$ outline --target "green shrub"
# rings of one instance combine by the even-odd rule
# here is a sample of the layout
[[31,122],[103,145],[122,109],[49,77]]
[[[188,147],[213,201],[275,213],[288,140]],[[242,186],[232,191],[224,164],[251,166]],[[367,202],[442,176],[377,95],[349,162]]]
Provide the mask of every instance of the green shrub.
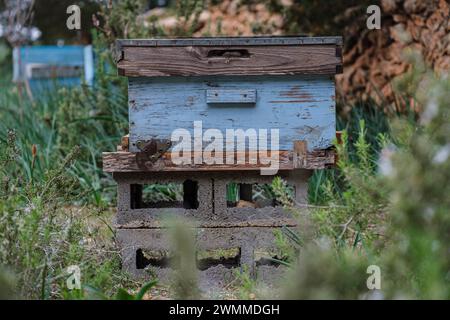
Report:
[[[310,207],[315,236],[299,248],[299,262],[290,264],[293,270],[286,291],[286,298],[360,298],[375,297],[368,294],[365,282],[368,276],[365,268],[373,264],[380,266],[382,279],[381,293],[376,298],[450,299],[450,256],[449,252],[450,208],[450,129],[449,122],[450,81],[448,77],[437,78],[433,73],[424,72],[414,76],[416,99],[425,108],[419,115],[417,122],[409,115],[389,119],[389,134],[377,134],[377,146],[373,147],[374,136],[367,140],[366,122],[360,119],[359,134],[350,139],[348,131],[343,132],[342,145],[338,145],[338,189],[331,179],[323,181],[321,205]],[[319,245],[323,239],[329,239],[325,248]],[[300,237],[304,238],[304,229],[300,227]],[[406,77],[404,81],[410,81],[410,77]]]
[[428,73],[416,86],[417,98],[424,107],[418,127],[412,127],[404,121],[399,121],[394,124],[395,135],[400,137],[400,148],[390,158],[392,169],[387,177],[389,185],[392,189],[391,198],[390,222],[388,233],[391,240],[385,258],[388,296],[395,298],[450,299],[450,253],[449,249],[450,237],[450,124],[450,80],[447,76],[440,78]]
[[[69,206],[77,199],[78,181],[70,172],[79,153],[79,148],[75,148],[57,165],[45,171],[39,179],[26,179],[27,172],[18,158],[23,158],[21,149],[15,144],[16,134],[12,130],[0,147],[0,180],[2,184],[0,195],[0,265],[12,270],[16,276],[16,283],[12,289],[17,297],[26,298],[61,298],[65,290],[66,268],[72,264],[80,265],[86,283],[92,282],[104,288],[112,288],[116,285],[115,280],[120,279],[118,256],[113,248],[100,252],[90,244],[94,236],[99,237],[99,230],[91,230],[92,226],[87,222],[89,210]],[[106,266],[110,266],[105,273],[101,272]],[[104,274],[108,276],[106,280],[100,280]],[[94,241],[101,242],[101,238]]]

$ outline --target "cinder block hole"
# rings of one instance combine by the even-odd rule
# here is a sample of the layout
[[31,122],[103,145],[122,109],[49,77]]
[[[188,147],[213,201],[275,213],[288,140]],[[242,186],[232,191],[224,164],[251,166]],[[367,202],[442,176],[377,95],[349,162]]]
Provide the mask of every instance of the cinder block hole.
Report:
[[149,266],[161,268],[169,268],[170,259],[167,252],[162,250],[148,250],[138,249],[136,252],[136,269],[144,269]]
[[215,266],[221,265],[229,269],[236,268],[240,266],[240,262],[241,252],[240,248],[230,248],[228,249],[223,249],[203,250],[197,251],[197,268],[202,271],[203,271]]
[[264,257],[260,259],[255,261],[256,266],[272,266],[277,267],[281,265],[283,265],[283,260],[281,260],[276,256],[272,257]]
[[279,254],[269,251],[270,250],[258,249],[260,250],[255,250],[254,254],[255,264],[257,267],[260,266],[272,266],[277,267],[281,265],[285,262],[287,262],[287,257],[281,256]]
[[227,207],[247,208],[248,207],[252,208],[275,207],[281,205],[283,200],[280,197],[291,200],[295,199],[295,187],[290,185],[286,185],[281,192],[274,192],[273,188],[271,184],[249,184],[232,182],[232,183],[227,184]]
[[173,183],[137,184],[132,184],[130,187],[131,205],[131,209],[156,208],[173,208],[198,209],[198,181],[187,180],[180,184]]

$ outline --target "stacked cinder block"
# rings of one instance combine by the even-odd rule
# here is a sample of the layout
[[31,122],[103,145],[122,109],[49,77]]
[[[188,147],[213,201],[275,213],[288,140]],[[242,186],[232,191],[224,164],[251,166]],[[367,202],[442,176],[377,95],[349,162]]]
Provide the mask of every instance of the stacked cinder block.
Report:
[[[270,151],[278,153],[279,159],[277,175],[282,177],[293,190],[295,201],[306,204],[307,182],[312,169],[328,168],[334,164],[332,145],[335,135],[334,75],[341,69],[341,39],[337,37],[312,38],[308,37],[256,37],[252,38],[219,38],[124,40],[118,42],[117,57],[119,73],[129,77],[130,134],[123,141],[117,152],[104,153],[103,161],[104,171],[112,173],[118,184],[117,239],[122,251],[123,268],[136,277],[144,277],[153,274],[163,281],[170,276],[171,244],[166,222],[170,218],[188,218],[195,229],[197,250],[197,264],[202,276],[200,281],[226,282],[233,269],[246,269],[253,275],[264,277],[277,267],[264,258],[275,252],[274,231],[285,226],[296,227],[296,219],[276,201],[255,201],[253,194],[256,185],[271,184],[274,175],[261,175],[261,168],[267,168],[267,164],[260,161],[230,164],[226,161],[209,164],[199,161],[177,164],[172,160],[174,156],[172,133],[180,128],[195,134],[191,122],[202,121],[203,130],[252,129],[279,129],[278,149]],[[148,203],[145,194],[146,185],[171,184],[182,186],[183,199]],[[227,187],[230,183],[237,187],[238,202],[227,201]],[[254,150],[244,150],[247,160]],[[191,156],[198,159],[198,149]],[[235,156],[242,151],[234,149]],[[205,255],[203,251],[216,253]]]
[[[262,176],[257,172],[250,171],[237,174],[228,174],[217,172],[198,172],[169,174],[160,172],[143,174],[137,173],[115,173],[114,178],[118,184],[118,213],[116,218],[117,236],[123,250],[123,258],[124,268],[132,274],[139,277],[149,273],[144,270],[149,266],[159,278],[167,278],[168,264],[162,265],[159,260],[169,255],[170,243],[165,227],[168,219],[180,217],[189,218],[197,229],[197,245],[200,250],[238,249],[238,256],[233,267],[245,266],[250,273],[255,274],[256,266],[255,250],[264,251],[274,251],[274,230],[285,226],[296,227],[296,220],[281,206],[272,206],[270,203],[263,207],[250,206],[240,207],[227,205],[227,185],[233,183],[239,186],[241,191],[240,199],[245,201],[243,191],[247,187],[251,196],[251,189],[254,184],[270,184],[274,176]],[[183,185],[184,193],[183,203],[179,207],[157,208],[144,208],[137,204],[142,201],[142,186],[155,183],[172,183]],[[306,200],[307,184],[310,170],[300,170],[279,173],[294,189],[296,200],[304,204]],[[150,252],[165,252],[162,258],[147,264],[138,262],[139,250]],[[251,204],[252,198],[245,202]]]

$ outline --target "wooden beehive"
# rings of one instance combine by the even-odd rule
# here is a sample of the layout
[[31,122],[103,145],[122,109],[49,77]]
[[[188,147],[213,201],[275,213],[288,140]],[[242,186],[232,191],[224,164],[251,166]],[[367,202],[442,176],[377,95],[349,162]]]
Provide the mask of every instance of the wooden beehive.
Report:
[[70,86],[79,85],[83,82],[91,85],[94,77],[94,60],[92,46],[78,46],[72,45],[70,46],[31,46],[15,47],[13,54],[13,77],[15,82],[24,83],[32,96],[38,96],[51,91],[60,86]]
[[[334,164],[333,141],[336,137],[335,122],[335,88],[334,75],[342,69],[341,38],[333,37],[318,38],[304,37],[253,37],[249,38],[221,38],[122,40],[117,43],[117,62],[119,73],[129,78],[129,136],[124,137],[118,152],[103,153],[103,171],[111,172],[118,185],[116,228],[118,243],[121,249],[123,269],[137,277],[145,277],[147,269],[164,281],[169,273],[163,258],[156,262],[143,260],[141,252],[168,252],[170,247],[163,221],[169,216],[188,218],[196,224],[196,246],[201,250],[232,250],[238,252],[231,265],[225,267],[221,258],[211,262],[200,272],[200,277],[212,277],[221,283],[230,279],[231,270],[245,266],[251,275],[263,275],[266,269],[276,273],[278,269],[260,264],[257,251],[271,252],[274,247],[274,230],[281,230],[282,226],[294,227],[298,224],[292,215],[275,201],[257,203],[254,198],[254,186],[271,184],[273,177],[256,171],[265,167],[265,163],[237,162],[206,163],[195,151],[191,154],[195,161],[185,164],[174,163],[173,158],[177,144],[173,145],[173,133],[178,129],[184,130],[189,138],[190,145],[198,145],[195,123],[201,123],[201,148],[206,130],[211,129],[224,135],[229,129],[245,131],[278,129],[278,148],[270,151],[279,153],[278,175],[291,187],[293,198],[297,204],[306,202],[308,179],[312,169],[323,168]],[[175,183],[182,186],[183,200],[167,203],[147,201],[143,195],[146,185]],[[249,159],[256,151],[244,142],[245,150],[231,148],[232,157]],[[237,187],[232,201],[228,201],[228,188],[231,184]]]
[[127,144],[121,152],[104,153],[104,170],[111,172],[177,170],[242,170],[253,169],[261,165],[236,164],[232,165],[220,164],[213,165],[191,164],[181,166],[172,164],[170,149],[155,161],[140,161],[136,154],[142,151],[141,145],[150,141],[165,141],[171,139],[171,132],[181,127],[193,133],[193,121],[201,121],[203,130],[214,128],[224,132],[228,129],[279,129],[280,170],[323,168],[334,163],[334,155],[330,148],[336,135],[335,120],[335,86],[334,75],[342,71],[342,39],[338,37],[240,37],[232,38],[153,39],[143,40],[118,40],[117,45],[117,62],[119,74],[129,78],[129,112],[130,130]]

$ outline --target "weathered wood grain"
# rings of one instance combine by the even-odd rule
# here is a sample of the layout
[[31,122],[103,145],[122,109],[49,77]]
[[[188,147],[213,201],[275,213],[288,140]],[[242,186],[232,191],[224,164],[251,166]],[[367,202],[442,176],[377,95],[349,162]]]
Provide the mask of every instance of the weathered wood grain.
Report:
[[252,104],[256,103],[256,98],[257,94],[255,89],[233,89],[229,90],[215,89],[208,89],[206,93],[206,102],[209,104],[213,104],[236,103],[240,103],[247,104],[252,103]]
[[[235,161],[233,162],[237,163],[236,159],[243,157],[246,159],[245,164],[225,164],[225,157],[222,164],[213,164],[209,165],[204,163],[200,164],[194,164],[194,159],[200,157],[198,153],[193,152],[191,156],[192,160],[190,164],[179,165],[172,162],[172,153],[167,152],[153,164],[149,161],[140,158],[139,153],[125,152],[105,152],[103,155],[103,170],[106,172],[117,172],[172,171],[206,171],[239,170],[258,170],[261,168],[269,167],[269,165],[258,163],[252,164],[248,163],[248,159],[252,158],[257,159],[257,152],[238,152],[234,153]],[[287,151],[278,151],[278,156],[280,164],[280,170],[293,170],[292,153]]]
[[298,141],[294,141],[294,150],[293,154],[294,168],[313,169],[324,168],[331,167],[335,165],[337,156],[335,152],[334,148],[322,149],[316,149],[312,151],[308,151],[307,141],[300,140]]
[[335,164],[336,152],[332,149],[325,149],[323,150],[315,150],[311,152],[307,152],[307,153],[300,157],[294,155],[293,157],[294,161],[293,166],[294,168],[309,169],[313,170],[318,169],[324,169],[333,167]]
[[343,40],[341,36],[322,36],[318,37],[302,36],[241,36],[235,37],[231,36],[215,36],[213,37],[175,38],[161,38],[139,39],[120,39],[116,40],[116,48],[120,49],[123,47],[150,47],[197,46],[258,46],[297,45],[333,45],[342,46]]
[[[269,166],[261,163],[253,164],[248,164],[246,160],[246,164],[216,164],[208,165],[204,163],[200,164],[194,164],[194,158],[198,157],[194,152],[192,155],[192,164],[184,165],[177,165],[172,162],[171,157],[171,153],[166,153],[155,163],[140,161],[136,153],[128,152],[105,152],[103,155],[103,171],[108,172],[143,172],[176,171],[182,172],[191,171],[233,171],[258,170]],[[335,153],[333,149],[327,150],[315,150],[311,152],[307,152],[301,156],[297,156],[295,152],[287,151],[279,151],[279,170],[310,169],[322,169],[332,167],[335,161]],[[257,156],[256,153],[246,152],[245,155],[246,159]],[[239,157],[240,153],[236,153],[235,158]]]
[[333,75],[337,73],[337,66],[342,66],[342,58],[336,55],[336,45],[305,45],[301,46],[249,46],[213,47],[197,46],[175,47],[122,47],[122,59],[117,63],[119,75],[131,77],[191,76],[212,75],[283,75],[306,74],[320,74]]
[[128,134],[124,136],[121,139],[121,147],[122,151],[129,151],[129,136]]

